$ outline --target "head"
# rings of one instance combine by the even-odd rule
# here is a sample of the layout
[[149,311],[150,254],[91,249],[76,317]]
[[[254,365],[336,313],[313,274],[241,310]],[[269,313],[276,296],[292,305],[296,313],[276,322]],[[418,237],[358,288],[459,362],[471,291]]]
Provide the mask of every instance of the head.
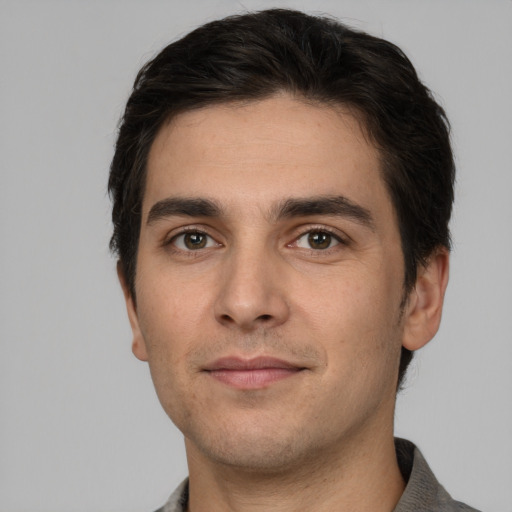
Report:
[[[416,281],[418,272],[440,248],[449,249],[450,242],[448,225],[453,201],[454,164],[449,141],[449,128],[443,109],[435,102],[430,92],[420,81],[411,63],[399,48],[389,42],[349,28],[333,20],[287,10],[270,10],[232,17],[206,24],[163,50],[142,68],[137,77],[121,123],[110,175],[109,190],[113,199],[114,233],[110,245],[119,257],[119,267],[132,297],[136,301],[136,276],[143,201],[146,188],[148,158],[154,142],[164,126],[182,114],[222,105],[249,104],[285,93],[309,104],[343,110],[356,119],[365,138],[376,150],[379,162],[379,171],[392,205],[400,237],[403,260],[403,308]],[[400,384],[412,356],[410,349],[402,348],[398,379]]]

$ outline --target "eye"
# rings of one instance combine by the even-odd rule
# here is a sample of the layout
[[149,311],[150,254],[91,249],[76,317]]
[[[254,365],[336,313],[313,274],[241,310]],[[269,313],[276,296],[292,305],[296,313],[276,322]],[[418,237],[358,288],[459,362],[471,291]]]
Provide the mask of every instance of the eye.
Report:
[[217,246],[219,245],[215,240],[205,233],[197,231],[192,231],[184,233],[175,236],[170,242],[177,248],[184,251],[193,251]]
[[328,232],[324,231],[316,230],[318,231],[311,231],[304,234],[297,239],[295,245],[301,248],[317,250],[325,250],[340,244],[340,239]]

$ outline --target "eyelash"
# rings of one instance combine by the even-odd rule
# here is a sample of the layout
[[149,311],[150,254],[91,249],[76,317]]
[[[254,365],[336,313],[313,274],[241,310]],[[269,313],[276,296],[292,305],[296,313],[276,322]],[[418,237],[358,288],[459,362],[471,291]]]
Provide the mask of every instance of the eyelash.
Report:
[[222,245],[215,240],[208,232],[203,229],[197,228],[192,226],[183,228],[180,232],[174,234],[163,242],[163,246],[169,248],[173,251],[182,254],[187,254],[191,255],[194,253],[199,252],[199,250],[204,248],[186,250],[176,246],[176,241],[181,237],[188,235],[197,235],[205,237],[216,243],[214,244],[218,246]]
[[[297,236],[295,236],[292,242],[286,244],[286,247],[297,247],[301,250],[319,254],[319,253],[328,254],[339,245],[345,246],[349,246],[349,241],[346,237],[342,237],[339,233],[323,226],[309,226]],[[219,247],[223,245],[216,241],[214,237],[205,230],[191,226],[184,228],[178,233],[174,234],[163,242],[163,246],[177,253],[197,256],[203,249],[209,249],[213,247],[200,247],[196,249],[186,249],[177,247],[176,242],[179,238],[188,235],[197,235],[206,237],[215,243],[215,246]],[[330,246],[324,249],[298,247],[298,242],[301,238],[313,234],[326,234],[337,242],[334,246]]]
[[325,234],[331,237],[337,242],[334,246],[330,246],[324,249],[304,248],[298,248],[306,251],[310,251],[317,254],[321,253],[323,254],[327,254],[335,250],[338,245],[345,246],[349,246],[349,241],[346,237],[342,237],[338,232],[330,229],[324,226],[307,226],[309,227],[293,239],[294,240],[287,246],[296,247],[300,239],[308,235],[315,234]]

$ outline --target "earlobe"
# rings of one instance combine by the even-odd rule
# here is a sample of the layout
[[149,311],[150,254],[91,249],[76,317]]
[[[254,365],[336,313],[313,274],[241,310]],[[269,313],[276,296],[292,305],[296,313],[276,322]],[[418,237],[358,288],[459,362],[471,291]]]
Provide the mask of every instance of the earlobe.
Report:
[[441,247],[431,256],[426,265],[418,269],[418,274],[414,288],[411,292],[406,309],[406,317],[404,325],[404,333],[402,345],[412,351],[417,350],[425,345],[432,339],[438,330],[440,324],[445,293],[449,275],[449,254],[447,248]]
[[117,272],[119,280],[124,296],[129,320],[133,335],[132,348],[133,353],[140,361],[147,361],[148,357],[144,338],[140,329],[136,306],[135,301],[122,268],[120,261],[117,262]]

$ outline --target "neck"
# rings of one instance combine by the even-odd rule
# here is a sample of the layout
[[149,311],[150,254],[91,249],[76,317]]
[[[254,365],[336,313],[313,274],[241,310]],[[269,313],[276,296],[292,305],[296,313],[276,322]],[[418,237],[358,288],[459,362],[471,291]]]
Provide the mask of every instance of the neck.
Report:
[[329,447],[321,453],[317,452],[314,456],[297,462],[291,467],[267,472],[228,466],[209,460],[188,441],[186,442],[190,477],[190,487],[189,512],[253,512],[263,510],[277,512],[296,512],[306,510],[325,512],[336,510],[349,510],[353,512],[391,512],[399,500],[405,486],[398,465],[391,431],[364,439],[352,439],[340,448]]

